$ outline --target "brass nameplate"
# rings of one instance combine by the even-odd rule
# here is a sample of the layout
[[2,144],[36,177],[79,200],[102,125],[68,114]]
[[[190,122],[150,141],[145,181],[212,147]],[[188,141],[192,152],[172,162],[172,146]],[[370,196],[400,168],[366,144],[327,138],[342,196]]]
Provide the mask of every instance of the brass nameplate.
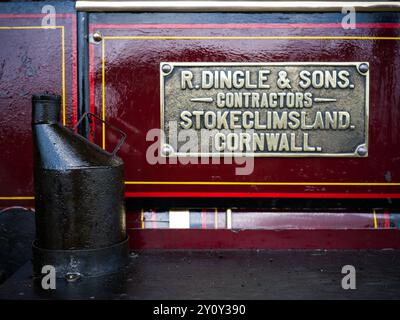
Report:
[[369,64],[365,62],[327,62],[247,63],[190,63],[160,62],[161,128],[164,132],[163,149],[164,155],[201,156],[235,155],[254,156],[279,156],[366,157],[368,153],[368,110],[369,88]]

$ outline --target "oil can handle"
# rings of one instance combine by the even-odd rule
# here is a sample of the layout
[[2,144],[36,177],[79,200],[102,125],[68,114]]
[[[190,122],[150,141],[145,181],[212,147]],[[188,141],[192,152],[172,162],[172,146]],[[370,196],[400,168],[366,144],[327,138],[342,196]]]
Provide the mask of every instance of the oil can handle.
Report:
[[127,136],[123,131],[110,124],[96,115],[90,112],[85,112],[78,121],[75,125],[73,129],[75,131],[83,120],[84,119],[89,116],[89,115],[94,117],[99,120],[106,125],[114,130],[118,132],[122,135],[122,138],[121,138],[111,154],[114,156],[119,150],[125,141]]

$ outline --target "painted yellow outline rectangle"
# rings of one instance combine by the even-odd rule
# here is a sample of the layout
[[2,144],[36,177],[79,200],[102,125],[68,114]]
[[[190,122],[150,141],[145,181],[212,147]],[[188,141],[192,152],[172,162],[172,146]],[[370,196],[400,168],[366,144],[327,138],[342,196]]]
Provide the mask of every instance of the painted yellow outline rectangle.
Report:
[[[105,44],[106,40],[400,40],[400,37],[348,36],[103,36],[102,41],[102,55],[101,59],[102,67],[102,120],[105,121]],[[400,186],[400,183],[373,183],[351,182],[346,183],[338,182],[252,182],[232,182],[200,181],[125,181],[125,185],[249,185],[272,186],[306,186],[310,185],[315,186]],[[105,148],[105,129],[103,124],[102,133],[102,144],[104,150]]]

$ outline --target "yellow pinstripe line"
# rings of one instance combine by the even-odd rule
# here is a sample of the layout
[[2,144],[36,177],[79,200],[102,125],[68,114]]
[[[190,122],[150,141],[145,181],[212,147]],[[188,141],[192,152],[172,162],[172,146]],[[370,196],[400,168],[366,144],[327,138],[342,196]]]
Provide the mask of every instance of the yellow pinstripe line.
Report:
[[[50,29],[61,29],[62,51],[62,120],[64,127],[66,124],[66,97],[65,88],[66,84],[65,79],[65,37],[64,26],[0,26],[0,30],[27,30]],[[33,196],[1,196],[0,200],[33,200],[36,198]]]
[[143,209],[141,209],[140,222],[141,220],[141,229],[144,229],[144,216]]
[[36,197],[30,196],[12,196],[8,197],[0,197],[0,200],[32,200]]
[[22,30],[39,29],[60,29],[64,27],[65,26],[0,26],[0,30]]
[[374,228],[377,229],[378,229],[378,225],[377,220],[376,210],[374,208],[373,210],[374,224]]

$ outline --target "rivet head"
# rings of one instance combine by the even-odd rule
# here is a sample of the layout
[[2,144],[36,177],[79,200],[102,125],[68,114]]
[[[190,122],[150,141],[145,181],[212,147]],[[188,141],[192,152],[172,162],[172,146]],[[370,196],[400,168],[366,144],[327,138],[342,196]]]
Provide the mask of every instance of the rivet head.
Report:
[[361,64],[360,64],[358,68],[361,73],[366,73],[369,69],[369,68],[368,64],[364,63],[363,63]]
[[167,156],[173,153],[173,149],[172,146],[171,146],[167,144],[165,144],[164,146],[163,144],[161,151],[162,149],[162,154],[166,155]]
[[167,64],[165,64],[162,66],[162,70],[164,73],[168,73],[171,72],[172,68],[171,65]]
[[93,40],[97,42],[100,42],[102,39],[102,34],[98,31],[97,31],[93,33]]
[[360,146],[357,150],[358,155],[363,156],[365,156],[367,153],[367,148],[364,146]]

